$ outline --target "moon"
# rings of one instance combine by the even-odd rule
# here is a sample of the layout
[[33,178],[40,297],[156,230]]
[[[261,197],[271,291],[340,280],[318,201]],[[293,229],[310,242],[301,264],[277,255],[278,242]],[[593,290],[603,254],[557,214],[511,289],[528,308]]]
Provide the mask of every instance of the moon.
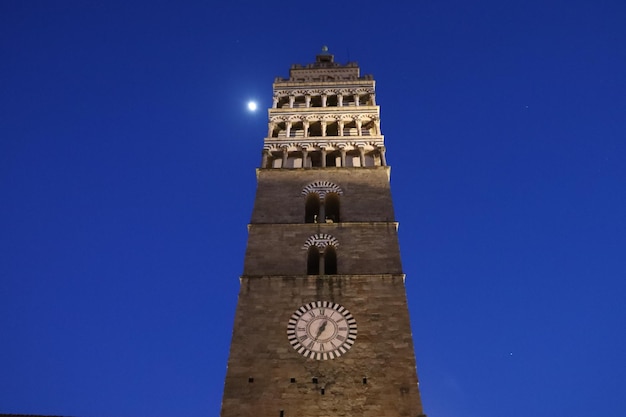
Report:
[[257,110],[257,103],[254,101],[250,101],[247,103],[247,107],[249,111],[253,112]]

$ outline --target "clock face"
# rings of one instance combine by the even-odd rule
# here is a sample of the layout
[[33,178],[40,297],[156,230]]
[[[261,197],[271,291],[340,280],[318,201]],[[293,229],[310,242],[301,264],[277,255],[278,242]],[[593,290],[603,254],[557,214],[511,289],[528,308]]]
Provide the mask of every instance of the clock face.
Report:
[[290,318],[287,328],[288,341],[296,351],[306,357],[321,360],[334,359],[345,353],[352,347],[357,335],[357,326],[355,320],[349,311],[339,304],[325,301],[317,301],[301,306]]

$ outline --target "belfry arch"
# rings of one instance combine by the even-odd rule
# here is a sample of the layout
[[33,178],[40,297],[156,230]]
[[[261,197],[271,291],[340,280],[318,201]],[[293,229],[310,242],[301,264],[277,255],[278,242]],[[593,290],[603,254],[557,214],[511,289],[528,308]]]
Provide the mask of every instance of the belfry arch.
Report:
[[307,254],[306,265],[307,275],[336,275],[338,270],[337,253],[337,248],[339,244],[336,238],[329,234],[316,234],[309,237],[302,248],[307,250]]
[[316,192],[311,192],[306,195],[305,206],[305,223],[317,223],[320,213],[320,201],[319,194],[315,193]]
[[301,193],[305,198],[305,223],[336,223],[341,221],[340,196],[343,195],[343,190],[336,184],[326,181],[318,181],[307,185],[303,188]]
[[330,222],[337,223],[341,221],[340,214],[340,202],[339,195],[331,192],[332,193],[327,193],[324,199],[324,219]]

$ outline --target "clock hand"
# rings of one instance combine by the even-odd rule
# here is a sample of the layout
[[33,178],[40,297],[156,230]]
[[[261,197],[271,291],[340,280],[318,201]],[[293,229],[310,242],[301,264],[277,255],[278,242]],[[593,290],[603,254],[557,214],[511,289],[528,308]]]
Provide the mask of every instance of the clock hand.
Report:
[[325,329],[328,321],[326,319],[320,326],[318,329],[317,334],[315,338],[317,340],[322,333]]

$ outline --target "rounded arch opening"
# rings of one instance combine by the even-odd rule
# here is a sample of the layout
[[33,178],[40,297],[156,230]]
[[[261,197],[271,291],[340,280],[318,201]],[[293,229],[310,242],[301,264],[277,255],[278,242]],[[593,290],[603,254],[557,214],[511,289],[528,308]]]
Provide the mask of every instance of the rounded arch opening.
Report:
[[309,246],[307,254],[307,275],[319,275],[320,269],[320,254],[319,249],[315,246]]
[[329,167],[334,167],[341,166],[341,160],[340,153],[337,151],[332,151],[327,153],[326,158],[326,166]]
[[324,199],[324,204],[325,218],[330,220],[333,222],[341,222],[340,213],[340,201],[338,193],[327,193]]
[[320,199],[317,193],[312,192],[307,195],[305,202],[305,223],[317,223],[320,212]]
[[325,248],[324,253],[324,275],[333,275],[337,274],[337,257],[335,248],[331,244]]

